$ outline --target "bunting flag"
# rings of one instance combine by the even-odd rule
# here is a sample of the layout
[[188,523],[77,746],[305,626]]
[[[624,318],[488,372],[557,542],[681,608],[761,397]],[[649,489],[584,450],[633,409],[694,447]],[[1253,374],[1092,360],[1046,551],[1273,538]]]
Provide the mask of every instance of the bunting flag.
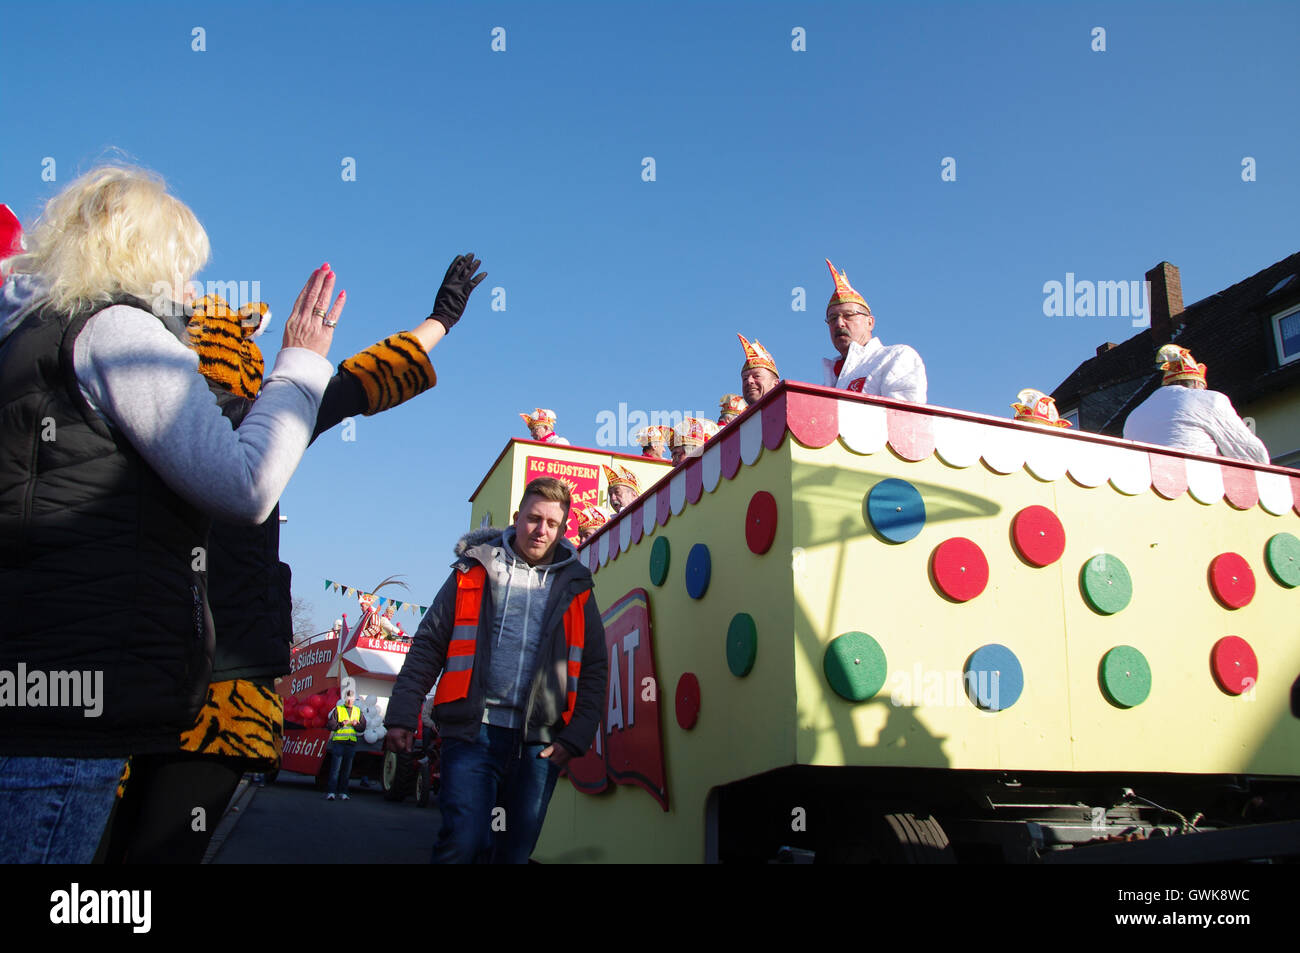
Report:
[[345,597],[369,598],[375,601],[377,608],[381,609],[390,604],[394,607],[394,611],[408,610],[422,617],[428,610],[429,606],[396,600],[389,597],[377,597],[358,587],[348,585],[335,580],[325,579],[325,590],[340,594]]

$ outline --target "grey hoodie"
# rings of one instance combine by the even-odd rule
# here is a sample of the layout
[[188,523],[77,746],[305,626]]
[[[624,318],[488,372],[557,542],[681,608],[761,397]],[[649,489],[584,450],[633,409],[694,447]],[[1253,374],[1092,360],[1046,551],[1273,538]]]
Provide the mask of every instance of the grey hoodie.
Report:
[[[507,710],[518,711],[525,743],[561,743],[576,757],[590,746],[605,710],[608,669],[604,629],[592,590],[592,576],[565,540],[557,542],[556,562],[528,571],[521,559],[517,563],[500,529],[488,528],[469,532],[456,544],[454,568],[419,625],[402,670],[394,685],[385,721],[387,726],[415,730],[425,695],[444,671],[457,615],[458,578],[478,564],[489,574],[478,615],[472,671],[467,696],[436,704],[435,715],[441,737],[475,742],[491,708],[498,710],[493,719],[502,717]],[[563,620],[566,611],[577,604],[583,607],[583,645],[572,718],[564,722],[568,676],[572,660],[565,638]],[[507,595],[515,608],[515,623],[503,624],[505,616],[494,609]],[[508,650],[507,643],[529,648],[531,662]],[[494,684],[496,703],[488,703],[489,683]],[[540,603],[543,607],[537,624],[524,621],[533,618]],[[518,634],[520,624],[526,627],[528,639]],[[538,591],[546,585],[544,598]]]
[[[116,304],[97,313],[86,324],[74,345],[74,368],[79,389],[93,411],[119,430],[170,488],[197,507],[225,521],[256,525],[267,519],[306,449],[316,423],[317,409],[334,368],[325,357],[303,348],[282,348],[257,400],[237,431],[223,415],[198,368],[198,355],[174,336],[150,312]],[[15,275],[0,288],[0,348],[22,322],[31,318],[45,302],[42,285],[31,275]]]
[[488,573],[496,616],[491,663],[486,684],[484,723],[514,728],[521,726],[527,690],[536,672],[537,658],[551,585],[558,570],[576,560],[576,553],[565,539],[558,541],[552,563],[534,567],[516,555],[511,545],[515,535],[515,529],[509,529],[500,535],[498,545],[493,547]]

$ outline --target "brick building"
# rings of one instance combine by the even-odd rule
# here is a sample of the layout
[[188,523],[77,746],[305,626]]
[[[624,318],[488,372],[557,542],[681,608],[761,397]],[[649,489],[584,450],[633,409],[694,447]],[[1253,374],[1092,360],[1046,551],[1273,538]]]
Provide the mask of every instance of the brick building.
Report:
[[1239,282],[1184,308],[1179,268],[1163,261],[1145,275],[1150,284],[1150,327],[1121,343],[1106,342],[1097,348],[1096,355],[1081,364],[1051,393],[1062,416],[1084,431],[1121,436],[1127,416],[1161,385],[1154,354],[1162,344],[1173,342],[1189,349],[1198,362],[1208,364],[1208,387],[1225,393],[1267,446],[1274,464],[1300,467],[1300,251]]

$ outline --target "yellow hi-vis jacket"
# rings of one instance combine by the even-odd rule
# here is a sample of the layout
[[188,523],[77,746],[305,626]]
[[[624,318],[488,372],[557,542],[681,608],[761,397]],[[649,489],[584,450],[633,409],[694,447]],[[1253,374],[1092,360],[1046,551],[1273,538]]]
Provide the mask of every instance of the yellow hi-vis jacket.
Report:
[[331,733],[330,741],[339,741],[355,742],[357,738],[355,726],[351,724],[344,724],[345,721],[349,721],[360,714],[360,709],[355,706],[346,706],[341,703],[336,706],[335,713],[339,727]]

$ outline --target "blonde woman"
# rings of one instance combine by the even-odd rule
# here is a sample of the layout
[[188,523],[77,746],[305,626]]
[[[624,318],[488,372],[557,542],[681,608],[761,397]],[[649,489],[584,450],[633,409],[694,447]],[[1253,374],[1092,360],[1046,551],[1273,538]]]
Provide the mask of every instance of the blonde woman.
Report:
[[198,371],[198,357],[186,344],[182,308],[158,299],[159,288],[181,288],[206,264],[208,237],[191,211],[153,174],[133,168],[102,167],[80,177],[50,201],[28,237],[28,251],[4,262],[9,278],[0,290],[0,620],[0,862],[86,862],[93,856],[127,755],[174,749],[178,732],[192,725],[207,690],[213,640],[204,569],[204,547],[210,516],[256,525],[270,514],[309,442],[332,367],[326,357],[346,296],[332,300],[335,278],[327,264],[314,272],[293,306],[274,368],[238,431],[223,416]]

